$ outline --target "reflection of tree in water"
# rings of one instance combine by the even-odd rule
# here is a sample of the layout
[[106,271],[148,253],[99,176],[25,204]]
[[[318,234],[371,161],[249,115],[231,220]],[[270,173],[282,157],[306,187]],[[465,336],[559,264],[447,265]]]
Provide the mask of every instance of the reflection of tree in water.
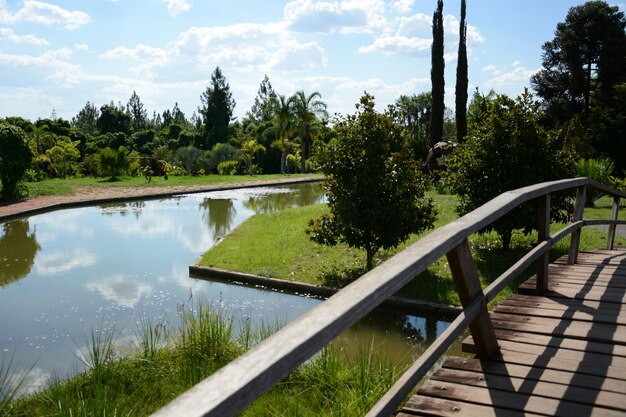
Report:
[[233,203],[231,199],[212,199],[206,198],[200,203],[200,207],[204,209],[203,218],[204,220],[212,231],[214,236],[224,236],[231,228],[236,212]]
[[385,309],[383,310],[375,310],[369,314],[366,318],[353,325],[354,329],[365,328],[371,328],[380,330],[382,332],[398,332],[404,335],[414,345],[430,345],[437,337],[437,324],[442,319],[432,315],[428,316],[413,316],[390,310]]
[[17,220],[11,222],[5,223],[3,227],[3,233],[0,239],[0,287],[24,278],[30,272],[36,256],[41,246],[37,243],[35,230],[31,231],[28,220]]
[[251,196],[248,200],[243,203],[245,207],[258,213],[262,213],[296,207],[300,207],[315,204],[321,202],[323,198],[323,188],[317,183],[309,183],[305,184],[296,185],[289,187],[294,191],[287,193],[279,193],[256,196]]

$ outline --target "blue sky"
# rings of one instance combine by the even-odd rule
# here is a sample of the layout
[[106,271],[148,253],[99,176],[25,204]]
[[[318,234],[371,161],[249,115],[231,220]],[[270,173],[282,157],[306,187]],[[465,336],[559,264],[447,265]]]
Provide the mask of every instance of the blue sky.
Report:
[[[172,108],[176,101],[188,117],[197,109],[215,66],[220,66],[229,83],[236,102],[235,115],[241,117],[249,110],[261,81],[266,73],[278,94],[289,95],[301,89],[307,93],[319,90],[331,113],[352,113],[356,102],[365,90],[374,95],[380,109],[404,94],[416,94],[430,90],[430,54],[432,14],[436,6],[436,0],[299,0],[285,1],[233,0],[229,1],[171,0],[70,0],[64,1],[0,0],[0,117],[21,116],[33,120],[51,116],[53,109],[59,117],[70,119],[89,101],[99,106],[112,101],[126,103],[135,90],[150,114]],[[569,8],[584,2],[571,0],[467,0],[469,88],[516,95],[529,85],[529,77],[541,67],[541,44],[552,39],[557,22],[563,22]],[[453,107],[460,0],[445,0],[446,103]],[[624,2],[607,1],[624,11]]]

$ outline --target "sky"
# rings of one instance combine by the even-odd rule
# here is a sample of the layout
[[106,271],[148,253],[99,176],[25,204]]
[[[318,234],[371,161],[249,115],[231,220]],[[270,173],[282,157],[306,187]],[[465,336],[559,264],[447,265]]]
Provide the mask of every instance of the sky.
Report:
[[[54,115],[70,120],[89,102],[99,106],[112,102],[126,104],[135,90],[150,115],[172,108],[176,102],[188,118],[201,105],[200,96],[209,84],[214,69],[219,66],[231,88],[236,104],[234,115],[240,119],[249,111],[262,80],[266,74],[277,93],[288,96],[301,89],[306,93],[319,92],[330,114],[351,114],[364,90],[373,95],[380,110],[401,96],[430,91],[430,56],[432,15],[436,7],[436,0],[294,0],[288,1],[266,0],[68,0],[64,1],[0,0],[0,117],[19,116],[34,120]],[[557,23],[563,22],[570,8],[585,3],[581,0],[467,0],[467,38],[470,93],[477,88],[484,93],[491,91],[516,96],[529,86],[529,77],[541,67],[541,45],[553,38]],[[453,109],[460,10],[460,0],[444,0],[446,104]],[[625,11],[624,0],[606,2]]]

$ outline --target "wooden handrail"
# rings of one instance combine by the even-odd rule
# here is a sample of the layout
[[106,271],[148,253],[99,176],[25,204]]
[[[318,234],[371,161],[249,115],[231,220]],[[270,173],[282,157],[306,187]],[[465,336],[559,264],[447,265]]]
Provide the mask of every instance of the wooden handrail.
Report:
[[[483,338],[484,354],[488,355],[498,348],[488,329],[483,328],[490,319],[484,315],[488,302],[527,267],[540,260],[540,269],[547,261],[547,254],[555,242],[571,234],[570,257],[576,258],[578,251],[578,240],[573,238],[589,221],[581,220],[586,187],[590,186],[615,197],[613,218],[601,224],[623,224],[616,220],[620,198],[626,197],[626,193],[611,188],[587,178],[576,178],[537,184],[504,193],[464,216],[434,231],[367,273],[254,348],[201,382],[155,413],[154,417],[187,416],[230,416],[235,415],[281,380],[290,372],[314,355],[337,336],[379,305],[442,256],[447,255],[449,260],[458,264],[454,266],[455,281],[465,293],[462,312],[447,329],[424,353],[370,412],[367,416],[388,416],[464,330],[470,325],[474,338]],[[483,291],[476,291],[473,261],[467,259],[467,240],[469,236],[483,229],[523,203],[536,198],[548,201],[540,204],[540,243]],[[573,188],[578,190],[574,222],[551,237],[546,230],[549,226],[549,194]]]

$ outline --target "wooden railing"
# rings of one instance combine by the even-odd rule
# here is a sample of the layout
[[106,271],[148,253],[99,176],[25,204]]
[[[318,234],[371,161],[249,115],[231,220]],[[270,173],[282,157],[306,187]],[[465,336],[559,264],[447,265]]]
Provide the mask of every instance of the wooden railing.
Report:
[[[544,293],[548,286],[549,251],[553,244],[571,234],[568,262],[572,264],[576,262],[582,227],[588,225],[609,225],[607,248],[613,249],[616,225],[626,223],[617,220],[620,201],[626,194],[586,178],[575,178],[538,184],[507,192],[451,223],[439,228],[358,279],[248,352],[199,383],[153,415],[157,417],[192,416],[234,416],[281,380],[290,372],[310,358],[337,336],[379,305],[442,256],[447,257],[463,308],[462,312],[368,413],[368,417],[391,415],[415,386],[469,325],[479,357],[488,358],[499,350],[487,309],[487,303],[524,270],[533,264],[537,264],[537,293]],[[538,198],[538,244],[483,291],[469,247],[469,236],[481,230],[521,204]],[[577,192],[572,223],[553,235],[549,235],[550,217],[550,197],[552,193],[576,188]],[[586,188],[590,186],[614,197],[611,220],[583,220]]]

